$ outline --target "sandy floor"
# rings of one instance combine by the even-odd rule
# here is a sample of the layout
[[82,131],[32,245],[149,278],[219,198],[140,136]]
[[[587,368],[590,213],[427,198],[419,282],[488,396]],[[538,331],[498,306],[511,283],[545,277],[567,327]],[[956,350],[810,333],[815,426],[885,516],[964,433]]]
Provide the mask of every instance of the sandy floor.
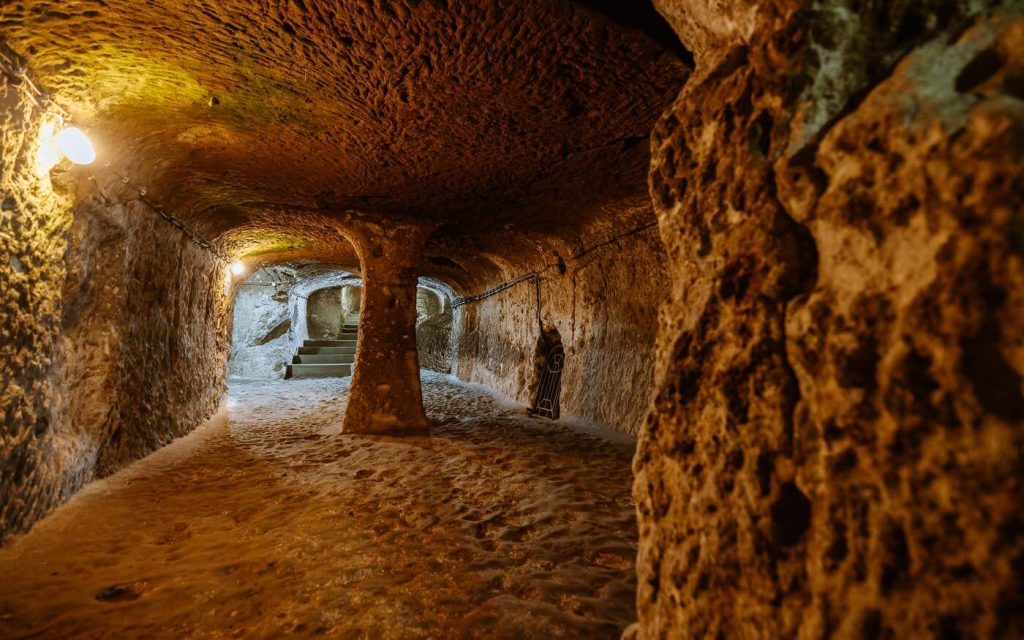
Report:
[[217,638],[346,637],[615,638],[634,617],[635,514],[630,496],[632,442],[598,437],[578,428],[531,419],[478,390],[454,383],[445,376],[424,374],[425,403],[437,425],[430,438],[393,439],[338,434],[348,381],[322,380],[234,384],[220,412],[200,429],[109,479],[91,484],[64,507],[0,550],[0,637],[90,638],[181,637]]

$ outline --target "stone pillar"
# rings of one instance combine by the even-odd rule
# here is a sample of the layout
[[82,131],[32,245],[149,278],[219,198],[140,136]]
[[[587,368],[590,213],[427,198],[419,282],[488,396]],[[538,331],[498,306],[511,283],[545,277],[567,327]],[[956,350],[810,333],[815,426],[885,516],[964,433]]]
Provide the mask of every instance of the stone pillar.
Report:
[[356,367],[353,375],[348,406],[343,424],[343,433],[427,434],[430,424],[425,414],[422,402],[416,339],[416,322],[417,268],[429,230],[407,225],[383,227],[372,223],[358,222],[346,227],[345,234],[355,245],[360,258],[363,280]]

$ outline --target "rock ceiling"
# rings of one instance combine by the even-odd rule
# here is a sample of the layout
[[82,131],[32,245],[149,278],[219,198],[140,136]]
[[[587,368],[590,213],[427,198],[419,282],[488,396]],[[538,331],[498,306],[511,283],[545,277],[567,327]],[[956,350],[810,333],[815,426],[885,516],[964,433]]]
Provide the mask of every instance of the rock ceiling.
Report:
[[0,32],[9,46],[26,60],[35,78],[91,132],[106,160],[145,183],[162,200],[210,234],[248,228],[251,233],[277,220],[286,228],[306,212],[354,209],[384,216],[401,215],[439,225],[453,235],[490,231],[518,223],[538,229],[578,222],[600,205],[646,193],[647,138],[653,122],[682,86],[688,65],[659,32],[643,29],[654,9],[637,10],[635,21],[597,12],[602,3],[575,4],[559,0],[218,0],[20,0],[0,7]]

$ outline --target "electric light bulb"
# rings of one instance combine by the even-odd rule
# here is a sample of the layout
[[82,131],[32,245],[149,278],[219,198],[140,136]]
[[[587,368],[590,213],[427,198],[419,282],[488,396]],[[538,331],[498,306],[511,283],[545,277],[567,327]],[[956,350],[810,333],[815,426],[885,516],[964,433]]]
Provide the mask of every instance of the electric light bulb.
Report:
[[71,162],[81,165],[88,165],[92,163],[96,160],[96,152],[91,142],[88,138],[81,130],[76,127],[68,127],[60,132],[56,138],[57,145],[60,150]]
[[240,261],[235,261],[231,266],[231,272],[236,276],[240,276],[244,274],[245,270],[245,265]]

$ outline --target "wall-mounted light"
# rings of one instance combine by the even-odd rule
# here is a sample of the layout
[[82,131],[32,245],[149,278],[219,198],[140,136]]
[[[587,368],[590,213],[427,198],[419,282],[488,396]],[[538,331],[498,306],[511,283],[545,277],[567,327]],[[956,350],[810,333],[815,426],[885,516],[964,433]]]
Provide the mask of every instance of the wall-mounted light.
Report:
[[76,127],[67,127],[60,132],[56,137],[56,144],[62,154],[72,162],[79,165],[88,165],[92,163],[96,160],[96,152],[90,140],[81,130]]
[[245,272],[245,266],[243,262],[239,261],[235,261],[231,266],[231,272],[236,276],[242,276]]

